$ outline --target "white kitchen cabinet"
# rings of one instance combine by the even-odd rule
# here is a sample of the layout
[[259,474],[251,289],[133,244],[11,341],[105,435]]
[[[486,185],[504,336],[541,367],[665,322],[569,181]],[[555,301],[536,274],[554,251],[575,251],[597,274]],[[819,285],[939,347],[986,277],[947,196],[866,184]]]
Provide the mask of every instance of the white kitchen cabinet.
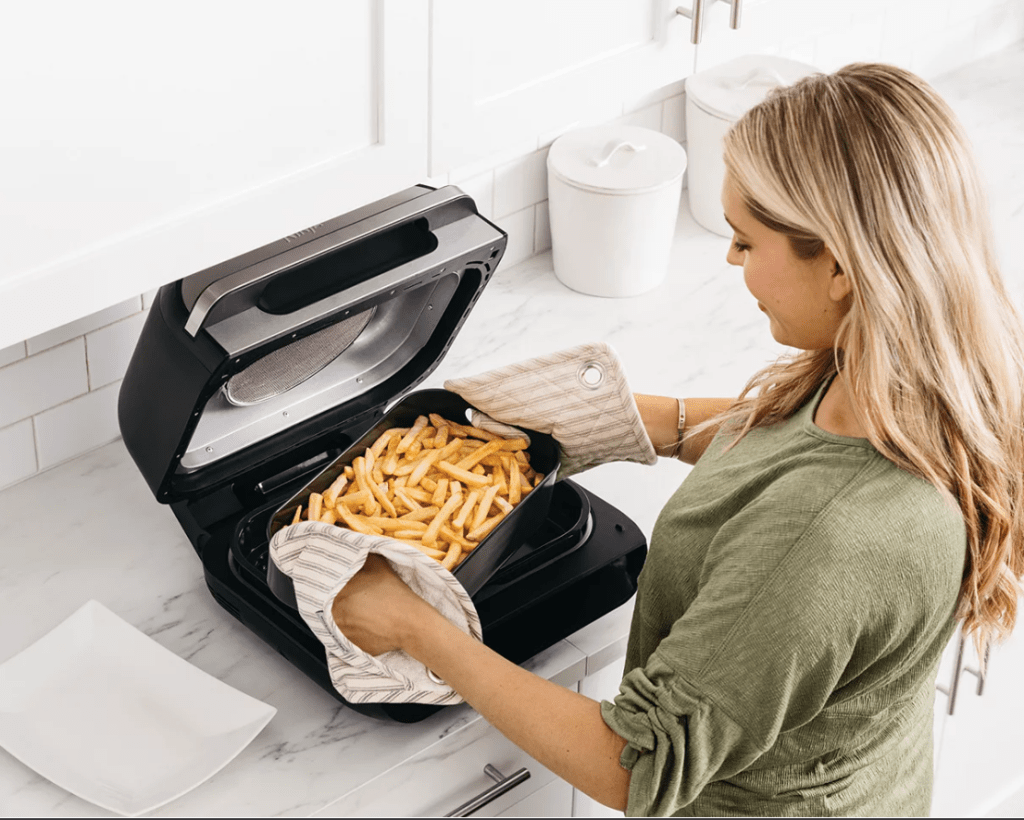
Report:
[[514,4],[497,0],[434,0],[431,24],[431,174],[441,174],[520,145],[536,147],[538,134],[557,133],[579,122],[608,120],[622,113],[622,104],[682,79],[692,73],[695,50],[689,39],[689,22],[676,14],[674,0],[603,0],[597,3],[583,0],[520,0]]
[[514,807],[529,798],[533,798],[523,809],[559,812],[549,816],[570,816],[572,803],[570,791],[568,801],[563,790],[542,791],[546,786],[559,780],[555,775],[513,744],[483,719],[478,719],[463,728],[444,737],[427,749],[341,798],[318,813],[318,817],[383,817],[444,816],[495,786],[495,782],[484,770],[488,765],[507,778],[524,769],[529,770],[529,777],[474,812],[472,816],[515,816]]
[[982,693],[977,695],[977,677],[966,669],[977,669],[979,665],[971,641],[967,641],[953,713],[945,717],[936,771],[932,810],[933,816],[984,816],[1015,799],[1019,800],[1024,789],[1024,700],[1021,696],[1021,687],[1024,682],[1024,627],[1019,626],[1005,643],[993,647]]
[[0,40],[0,215],[4,228],[4,253],[0,271],[0,349],[424,180],[427,167],[427,4],[416,0],[299,0],[286,6],[270,2],[181,0],[171,6],[122,0],[43,0],[6,5]]
[[562,779],[556,779],[496,816],[505,817],[572,817],[574,787]]
[[[744,54],[769,54],[783,56],[812,64],[824,71],[831,71],[847,63],[859,60],[878,60],[881,53],[883,30],[880,21],[886,13],[891,0],[859,0],[855,3],[826,3],[819,0],[742,0],[739,29],[730,28],[730,4],[721,0],[705,0],[705,15],[702,38],[697,51],[697,70],[704,70]],[[683,0],[683,5],[688,7],[694,0]],[[922,8],[921,14],[927,18],[928,11]]]

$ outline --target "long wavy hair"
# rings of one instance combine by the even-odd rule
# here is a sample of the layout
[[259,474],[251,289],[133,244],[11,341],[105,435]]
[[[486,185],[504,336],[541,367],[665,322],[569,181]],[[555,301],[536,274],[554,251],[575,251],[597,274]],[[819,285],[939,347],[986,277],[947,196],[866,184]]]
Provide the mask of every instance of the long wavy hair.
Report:
[[871,444],[889,461],[928,481],[960,508],[966,525],[967,555],[956,615],[981,652],[1014,627],[1024,559],[1024,330],[997,270],[986,203],[966,136],[947,104],[919,77],[891,65],[856,63],[828,75],[816,74],[774,92],[737,122],[724,140],[725,165],[750,214],[770,229],[786,234],[797,257],[812,260],[828,247],[852,283],[851,303],[831,349],[803,351],[784,357],[754,375],[731,410],[714,421],[738,426],[741,433],[791,417],[832,374],[841,373]]

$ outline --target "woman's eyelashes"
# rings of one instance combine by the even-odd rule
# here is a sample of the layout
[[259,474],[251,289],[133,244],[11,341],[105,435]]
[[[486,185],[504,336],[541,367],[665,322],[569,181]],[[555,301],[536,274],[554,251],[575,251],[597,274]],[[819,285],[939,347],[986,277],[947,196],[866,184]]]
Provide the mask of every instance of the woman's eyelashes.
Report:
[[744,252],[750,249],[749,245],[734,239],[732,245],[734,250],[738,252]]

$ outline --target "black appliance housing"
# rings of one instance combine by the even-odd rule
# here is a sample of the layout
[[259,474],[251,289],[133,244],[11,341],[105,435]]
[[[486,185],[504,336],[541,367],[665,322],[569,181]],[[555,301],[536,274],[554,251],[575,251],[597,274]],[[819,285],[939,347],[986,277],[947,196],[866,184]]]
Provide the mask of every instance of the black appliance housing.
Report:
[[[284,503],[322,474],[437,367],[502,258],[507,234],[479,215],[471,198],[455,187],[415,186],[162,287],[150,311],[120,390],[118,412],[124,443],[158,501],[169,504],[203,564],[208,587],[218,603],[339,700],[371,717],[413,723],[442,708],[409,704],[350,704],[331,685],[323,649],[292,605],[275,595],[268,584],[268,531],[274,515]],[[546,520],[529,530],[473,598],[482,619],[485,644],[519,663],[630,599],[646,553],[646,539],[631,519],[569,479],[553,484]]]

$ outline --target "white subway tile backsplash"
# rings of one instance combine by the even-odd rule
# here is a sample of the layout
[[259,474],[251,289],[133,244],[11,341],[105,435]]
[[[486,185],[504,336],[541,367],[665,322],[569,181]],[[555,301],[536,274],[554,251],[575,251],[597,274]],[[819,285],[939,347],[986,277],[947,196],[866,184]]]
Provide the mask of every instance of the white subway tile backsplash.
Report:
[[507,149],[480,160],[455,169],[449,173],[448,177],[450,184],[458,185],[461,181],[475,177],[485,172],[492,171],[495,167],[506,164],[537,150],[538,146],[535,138],[520,143]]
[[1016,2],[997,5],[985,11],[976,18],[975,30],[974,53],[975,59],[987,56],[1006,48],[1024,38],[1024,16],[1021,12],[1022,0],[1016,0]]
[[665,100],[662,104],[661,131],[667,135],[675,139],[683,145],[686,141],[685,95],[679,95]]
[[535,244],[534,253],[539,254],[551,248],[551,230],[550,221],[549,202],[546,200],[536,206],[535,223]]
[[49,331],[27,340],[28,354],[32,355],[85,334],[137,312],[141,309],[141,298],[136,296],[122,302]]
[[815,64],[821,71],[830,72],[850,63],[862,61],[875,61],[880,59],[882,48],[882,31],[878,26],[859,23],[825,33],[819,36],[816,43],[816,53]]
[[[930,0],[892,0],[885,5],[882,17],[884,28],[900,32],[909,39],[922,39],[932,32],[942,30],[949,21],[950,9],[953,3]],[[977,7],[977,0],[962,4]]]
[[457,183],[457,186],[474,199],[479,213],[488,219],[493,219],[494,213],[494,175],[492,170]]
[[114,381],[120,380],[124,375],[148,314],[140,313],[93,332],[86,336],[86,348],[90,389],[95,390]]
[[685,91],[685,79],[683,79],[669,84],[657,90],[632,101],[626,101],[623,106],[622,112],[627,114],[639,110],[643,109],[684,93]]
[[590,111],[588,116],[542,132],[538,137],[537,147],[541,149],[548,148],[559,136],[574,130],[601,125],[613,120],[622,114],[623,108],[621,101],[608,100],[605,104]]
[[646,128],[657,131],[661,129],[662,117],[662,105],[659,103],[622,115],[614,121],[620,125]]
[[800,62],[817,67],[816,60],[816,49],[814,39],[801,39],[788,43],[778,51],[778,56]]
[[954,68],[963,63],[965,50],[974,51],[974,39],[971,32],[971,22],[967,21],[951,25],[916,42],[909,67],[912,71],[929,80]]
[[26,357],[26,346],[25,342],[19,342],[0,350],[0,368]]
[[534,254],[535,229],[535,207],[531,206],[520,211],[497,218],[496,222],[508,235],[508,244],[501,265],[504,270],[528,258]]
[[41,413],[35,419],[39,464],[40,470],[49,467],[114,440],[120,436],[117,418],[117,398],[121,382],[117,382]]
[[88,388],[86,369],[84,338],[80,337],[68,343],[51,349],[6,366],[0,372],[0,427],[4,427],[14,422],[31,416],[86,392]]
[[23,479],[36,472],[37,468],[32,419],[26,419],[0,430],[0,489]]
[[494,215],[500,218],[547,199],[547,170],[546,165],[548,149],[536,151],[496,168],[494,172]]

